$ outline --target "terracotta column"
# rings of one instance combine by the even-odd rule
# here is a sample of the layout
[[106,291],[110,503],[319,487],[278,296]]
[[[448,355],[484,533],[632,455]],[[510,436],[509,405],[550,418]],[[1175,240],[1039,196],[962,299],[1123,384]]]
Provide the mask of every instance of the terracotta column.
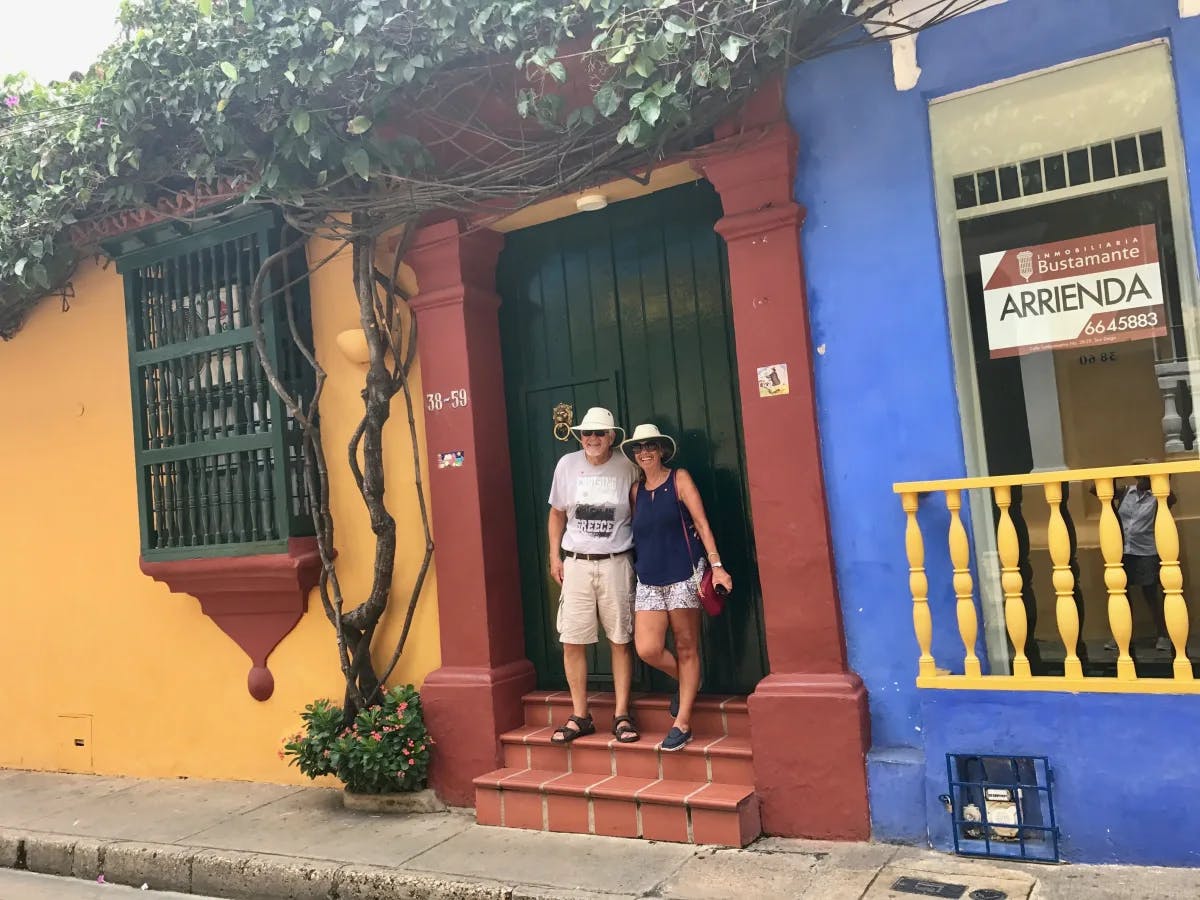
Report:
[[[522,724],[521,696],[535,687],[535,672],[524,652],[523,622],[498,319],[499,298],[495,291],[495,266],[504,238],[486,229],[463,234],[456,220],[424,228],[406,259],[415,271],[419,292],[411,301],[417,320],[421,383],[426,396],[424,417],[437,577],[442,666],[428,676],[421,691],[429,726],[437,743],[431,780],[440,798],[454,805],[474,806],[473,778],[501,766],[499,734]],[[439,468],[439,454],[462,452],[461,462]]]
[[[868,839],[869,833],[865,757],[870,741],[865,687],[847,665],[823,483],[803,269],[798,234],[805,212],[792,198],[796,140],[787,125],[780,123],[759,134],[725,140],[728,150],[698,163],[720,194],[725,214],[715,227],[727,242],[745,446],[770,672],[749,699],[757,791],[762,802],[764,829],[770,834],[835,839]],[[757,369],[786,363],[790,392],[761,397]]]

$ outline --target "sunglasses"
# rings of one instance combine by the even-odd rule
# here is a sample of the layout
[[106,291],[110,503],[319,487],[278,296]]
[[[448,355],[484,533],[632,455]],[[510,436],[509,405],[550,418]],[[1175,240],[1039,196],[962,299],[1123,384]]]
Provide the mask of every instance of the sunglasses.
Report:
[[629,445],[629,452],[635,455],[639,454],[645,451],[656,451],[661,453],[663,449],[661,445],[657,443],[649,442],[651,443],[637,443]]
[[609,434],[609,430],[584,430],[580,432],[581,437],[602,437]]

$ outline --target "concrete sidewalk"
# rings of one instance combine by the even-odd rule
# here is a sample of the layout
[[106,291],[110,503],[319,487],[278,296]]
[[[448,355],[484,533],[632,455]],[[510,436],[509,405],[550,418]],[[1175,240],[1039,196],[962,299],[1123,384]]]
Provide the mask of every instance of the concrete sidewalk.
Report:
[[1200,897],[1200,871],[1126,867],[1042,866],[974,862],[924,850],[873,844],[834,844],[767,838],[741,850],[479,827],[464,811],[408,816],[375,816],[344,811],[338,791],[245,783],[186,780],[145,780],[0,770],[0,866],[123,884],[229,898],[319,900],[444,900],[563,898],[581,900],[651,897],[678,900],[805,898],[817,900],[909,900],[916,895],[889,890],[900,876],[965,885],[964,897],[986,887],[1025,900],[1139,900]]

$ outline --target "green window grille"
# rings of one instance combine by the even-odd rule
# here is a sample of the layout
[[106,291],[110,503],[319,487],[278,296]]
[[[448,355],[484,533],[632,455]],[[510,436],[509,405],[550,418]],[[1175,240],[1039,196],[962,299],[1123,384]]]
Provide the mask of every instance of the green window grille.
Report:
[[[285,548],[289,538],[314,534],[310,506],[303,478],[300,429],[268,383],[255,348],[247,300],[262,261],[279,250],[286,235],[277,213],[268,209],[181,236],[177,226],[157,226],[125,239],[116,260],[125,288],[142,554],[150,560],[274,553]],[[290,335],[293,327],[311,347],[311,320],[305,252],[302,246],[270,271],[264,283],[264,332],[272,362],[292,394],[311,399],[314,379]],[[285,290],[291,293],[291,323],[284,295]]]

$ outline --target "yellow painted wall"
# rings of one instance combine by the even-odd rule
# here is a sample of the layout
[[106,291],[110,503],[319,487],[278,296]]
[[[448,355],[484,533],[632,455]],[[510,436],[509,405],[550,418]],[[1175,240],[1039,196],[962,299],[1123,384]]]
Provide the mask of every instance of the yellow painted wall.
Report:
[[[268,664],[275,677],[275,694],[263,704],[251,699],[245,684],[250,662],[241,649],[200,612],[199,603],[141,575],[127,354],[121,277],[113,269],[86,264],[73,279],[77,296],[65,314],[56,298],[43,302],[14,341],[0,344],[0,600],[0,699],[6,724],[0,731],[0,767],[159,777],[184,776],[300,783],[306,780],[277,757],[282,738],[296,730],[304,704],[320,696],[341,697],[334,633],[314,592],[307,614],[271,655]],[[358,416],[364,368],[348,362],[334,345],[337,332],[358,326],[347,254],[312,275],[316,351],[329,375],[322,407],[337,529],[338,567],[351,606],[357,605],[369,581],[373,540],[343,452]],[[378,640],[380,658],[389,657],[423,548],[416,508],[409,440],[402,399],[398,398],[386,437],[389,505],[398,522],[399,542],[393,608]],[[421,681],[439,662],[435,579],[432,571],[419,605],[407,650],[392,682]],[[329,248],[313,245],[309,259],[320,259]]]

